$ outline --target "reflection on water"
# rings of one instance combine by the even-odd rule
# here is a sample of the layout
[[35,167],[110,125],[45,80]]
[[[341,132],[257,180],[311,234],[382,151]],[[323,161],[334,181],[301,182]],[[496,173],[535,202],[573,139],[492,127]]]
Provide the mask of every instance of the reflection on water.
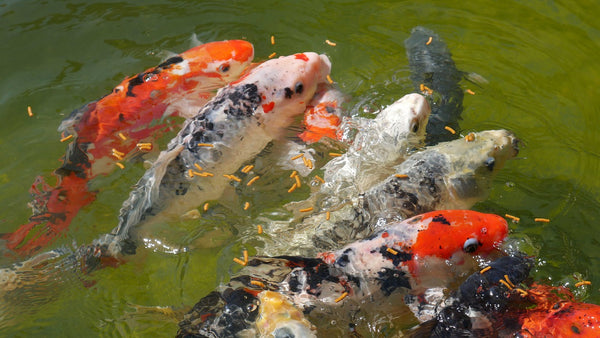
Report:
[[[522,217],[520,223],[510,225],[516,239],[525,237],[538,248],[541,263],[534,272],[535,279],[557,283],[570,282],[576,272],[593,284],[579,291],[589,302],[600,303],[599,280],[598,228],[600,155],[598,151],[600,115],[598,97],[600,37],[597,6],[580,2],[504,2],[500,5],[476,0],[461,8],[460,2],[437,1],[433,5],[416,2],[308,1],[297,4],[268,1],[237,1],[226,6],[219,2],[144,2],[143,6],[118,3],[21,1],[0,3],[0,30],[5,52],[0,63],[0,116],[0,147],[4,160],[0,170],[0,232],[10,232],[30,216],[28,187],[37,175],[49,176],[64,148],[55,129],[71,110],[102,95],[122,79],[156,64],[159,54],[187,50],[192,32],[202,41],[245,38],[255,44],[257,59],[263,60],[274,51],[281,55],[302,51],[325,52],[333,62],[332,78],[354,99],[347,105],[350,114],[368,115],[413,90],[403,44],[413,26],[422,25],[433,29],[447,42],[459,70],[480,75],[490,82],[485,85],[462,81],[463,89],[471,89],[476,95],[465,95],[462,128],[466,131],[503,128],[514,131],[527,147],[498,174],[488,200],[475,206],[478,210]],[[63,274],[59,280],[48,280],[14,292],[1,292],[0,314],[6,335],[130,335],[159,334],[171,337],[176,331],[177,311],[190,306],[239,268],[231,262],[246,248],[253,254],[270,234],[257,235],[255,226],[269,219],[285,222],[293,217],[282,205],[309,196],[309,184],[289,195],[289,172],[273,166],[272,152],[266,152],[256,161],[265,173],[253,190],[238,191],[232,187],[220,201],[214,201],[203,220],[161,224],[153,237],[181,250],[177,255],[152,248],[139,248],[138,254],[117,267],[99,270],[88,276]],[[144,170],[142,163],[131,163],[128,168],[96,183],[99,199],[76,216],[69,233],[52,247],[73,250],[115,227],[119,206]],[[386,318],[367,318],[372,332],[386,332]],[[1,259],[3,268],[21,259],[8,256]],[[535,223],[534,217],[548,217],[551,223]],[[254,206],[245,212],[241,207],[246,200]],[[32,106],[34,117],[28,118],[25,107]],[[325,38],[337,42],[335,47],[324,44]],[[270,35],[276,35],[276,45],[270,45]],[[156,307],[172,307],[174,314],[160,309]]]

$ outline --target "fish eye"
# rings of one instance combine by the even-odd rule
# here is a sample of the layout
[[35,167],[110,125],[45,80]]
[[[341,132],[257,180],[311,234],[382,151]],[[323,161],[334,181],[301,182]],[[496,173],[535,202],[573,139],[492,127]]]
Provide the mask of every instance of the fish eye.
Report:
[[476,251],[478,249],[479,245],[479,241],[475,238],[470,238],[466,240],[463,246],[463,251],[467,253],[472,253]]
[[301,94],[303,91],[303,84],[300,82],[298,82],[295,86],[295,91],[297,94]]
[[419,129],[419,123],[418,121],[414,123],[411,130],[412,130],[413,133],[417,133]]
[[222,72],[226,72],[230,69],[230,65],[227,63],[223,64],[221,64],[218,68],[219,71]]
[[247,309],[246,307],[247,312],[251,312],[255,311],[258,307],[257,304],[251,303],[250,303],[246,305]]
[[492,157],[488,157],[485,161],[484,163],[487,168],[491,171],[493,171],[495,163],[495,159]]

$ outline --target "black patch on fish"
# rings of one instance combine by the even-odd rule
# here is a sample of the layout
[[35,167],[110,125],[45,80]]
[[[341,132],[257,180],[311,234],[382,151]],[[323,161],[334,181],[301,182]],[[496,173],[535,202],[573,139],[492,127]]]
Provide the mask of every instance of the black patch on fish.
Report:
[[335,264],[341,267],[345,267],[349,262],[349,260],[348,253],[353,250],[351,248],[347,248],[343,253],[336,261]]
[[405,252],[394,249],[397,253],[396,255],[387,251],[388,247],[389,246],[383,246],[379,248],[379,253],[383,256],[393,261],[394,266],[397,266],[404,262],[412,260],[413,255],[410,253]]
[[86,178],[86,172],[91,166],[87,153],[88,144],[81,144],[76,141],[69,144],[67,150],[63,159],[63,163],[60,168],[56,169],[55,173],[63,177],[70,175],[71,173],[75,174],[78,178]]
[[295,269],[290,273],[288,281],[291,291],[295,292],[299,292],[303,291],[304,285],[300,280],[305,280],[308,287],[307,293],[317,296],[321,295],[319,287],[323,282],[327,281],[335,283],[339,283],[339,278],[331,274],[330,266],[320,259],[314,258],[307,258],[291,256],[278,256],[277,259],[283,259],[287,260],[286,265]]
[[451,223],[441,214],[436,216],[431,220],[434,222],[438,222],[447,225],[451,225]]
[[200,336],[205,337],[233,337],[238,333],[250,327],[255,321],[258,314],[258,299],[251,294],[241,289],[233,289],[229,288],[221,293],[217,292],[212,292],[195,304],[191,311],[184,315],[184,319],[179,324],[179,329],[177,333],[177,337],[196,337]]
[[399,288],[405,288],[409,289],[411,288],[409,279],[408,278],[403,271],[392,269],[388,269],[386,268],[378,272],[378,276],[376,279],[380,285],[381,289],[385,296],[389,296],[392,292]]
[[328,114],[329,114],[333,115],[335,112],[335,108],[331,107],[332,106],[327,105],[325,108]]
[[140,73],[130,80],[127,84],[127,93],[124,95],[135,97],[135,95],[133,92],[133,88],[138,85],[140,85],[145,82],[144,79],[147,75],[152,74],[156,74],[160,73],[164,69],[168,69],[175,64],[184,60],[181,56],[177,55],[167,59],[167,60],[156,67],[154,67],[151,71]]
[[157,66],[156,68],[167,69],[171,67],[174,64],[182,62],[184,60],[181,56],[177,55],[179,56],[174,56],[166,60],[162,63]]
[[293,97],[291,96],[295,93],[288,87],[286,87],[284,88],[285,94],[285,98],[290,99]]
[[256,109],[262,100],[256,84],[245,84],[231,87],[226,87],[220,91],[216,97],[206,105],[203,111],[208,112],[212,110],[223,109],[223,112],[227,115],[237,119],[241,119],[253,116]]
[[299,83],[297,83],[295,87],[295,91],[297,94],[301,94],[303,91],[303,85],[300,81]]
[[134,87],[136,86],[144,83],[144,76],[147,74],[144,72],[140,73],[136,76],[129,80],[127,87],[127,89],[126,96],[133,97],[137,96],[132,92]]

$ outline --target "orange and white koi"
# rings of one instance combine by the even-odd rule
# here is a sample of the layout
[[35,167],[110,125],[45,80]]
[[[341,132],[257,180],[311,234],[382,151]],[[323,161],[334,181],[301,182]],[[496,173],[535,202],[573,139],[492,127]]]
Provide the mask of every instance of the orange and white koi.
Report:
[[[207,201],[219,198],[229,182],[229,178],[221,176],[239,169],[241,165],[256,156],[269,142],[282,136],[295,117],[303,113],[319,84],[325,82],[331,66],[328,58],[324,55],[308,52],[268,60],[254,68],[238,80],[223,88],[216,95],[196,116],[187,120],[178,135],[171,140],[166,150],[161,153],[155,163],[144,175],[123,205],[120,214],[118,227],[97,243],[109,245],[108,254],[115,255],[122,253],[122,242],[130,239],[132,229],[146,223],[162,219],[174,219]],[[197,165],[215,176],[189,175],[189,170],[196,170]]]
[[[458,255],[474,255],[490,253],[503,241],[508,232],[507,222],[500,216],[465,210],[447,210],[426,213],[404,221],[390,224],[371,238],[353,243],[337,251],[323,253],[314,258],[289,256],[273,257],[256,257],[249,260],[247,264],[228,284],[213,292],[198,302],[179,325],[179,336],[194,332],[216,337],[233,335],[241,330],[250,329],[254,326],[261,304],[257,302],[258,296],[265,289],[281,294],[296,307],[307,312],[316,307],[340,307],[347,302],[353,303],[353,312],[359,307],[369,306],[370,301],[362,302],[366,297],[381,296],[387,297],[399,290],[417,287],[422,268],[433,260],[446,261]],[[335,320],[345,320],[336,316]]]
[[21,254],[30,254],[46,246],[67,228],[78,210],[95,200],[95,194],[87,190],[87,182],[100,174],[106,174],[114,170],[116,162],[129,154],[141,140],[154,135],[165,125],[150,126],[156,119],[176,113],[183,116],[190,114],[189,110],[196,112],[210,97],[213,91],[238,77],[250,65],[254,54],[252,44],[241,40],[230,40],[204,44],[172,57],[155,67],[126,79],[113,89],[111,93],[74,111],[58,128],[63,134],[75,136],[64,157],[62,166],[54,172],[59,181],[55,187],[49,186],[39,177],[30,189],[35,198],[32,204],[34,214],[28,223],[21,226],[14,232],[4,236],[9,248]]

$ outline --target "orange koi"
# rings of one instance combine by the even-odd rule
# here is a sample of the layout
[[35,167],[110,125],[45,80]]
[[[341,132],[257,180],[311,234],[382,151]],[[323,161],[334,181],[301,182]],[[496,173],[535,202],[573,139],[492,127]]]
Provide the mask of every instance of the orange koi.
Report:
[[64,136],[74,135],[74,141],[69,145],[60,168],[55,171],[58,181],[56,187],[51,187],[41,178],[36,179],[31,191],[34,196],[33,214],[28,223],[21,226],[14,232],[4,235],[8,248],[20,254],[31,254],[50,244],[54,238],[65,231],[78,211],[95,199],[95,193],[88,191],[87,182],[100,174],[108,174],[116,167],[115,162],[135,150],[138,142],[153,135],[164,128],[165,124],[151,126],[152,122],[163,117],[177,114],[185,117],[196,113],[211,96],[213,91],[236,79],[250,64],[254,55],[252,43],[240,40],[229,40],[200,45],[168,59],[157,66],[125,79],[109,94],[74,111],[59,127]]
[[527,291],[527,296],[528,300],[534,303],[535,307],[525,311],[521,316],[521,329],[519,333],[521,337],[566,337],[570,336],[585,337],[596,337],[600,336],[600,305],[580,302],[576,301],[572,293],[567,289],[563,287],[556,287],[534,283]]

